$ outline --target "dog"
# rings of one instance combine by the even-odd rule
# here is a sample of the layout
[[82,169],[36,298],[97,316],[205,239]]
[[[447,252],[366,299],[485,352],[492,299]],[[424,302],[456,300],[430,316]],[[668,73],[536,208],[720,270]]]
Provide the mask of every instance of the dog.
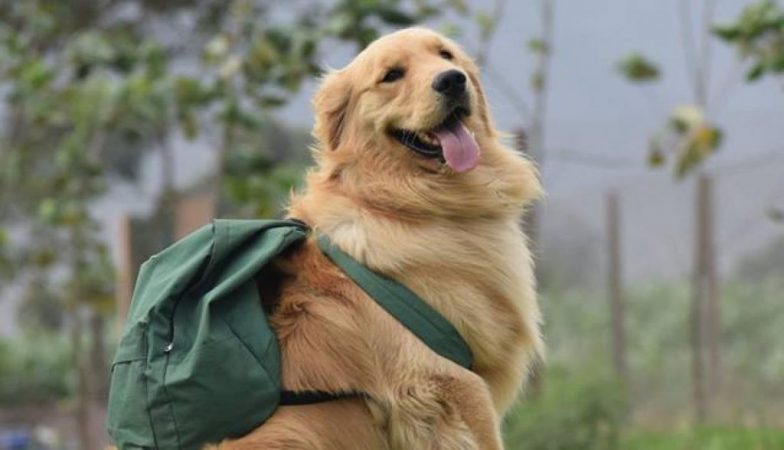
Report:
[[280,339],[284,389],[363,393],[367,396],[309,405],[280,407],[267,422],[244,437],[219,443],[219,449],[501,449],[500,420],[518,396],[532,362],[543,349],[531,256],[519,224],[525,206],[542,194],[534,164],[503,144],[494,126],[475,64],[452,40],[425,28],[411,28],[392,33],[372,43],[344,68],[327,74],[314,97],[316,167],[307,173],[304,191],[293,195],[287,214],[311,225],[317,234],[327,235],[334,244],[370,268],[406,285],[448,319],[459,331],[474,353],[474,363],[471,372],[436,354],[374,302],[322,254],[313,238],[275,262],[275,270],[259,284],[264,303],[275,303],[269,321]]

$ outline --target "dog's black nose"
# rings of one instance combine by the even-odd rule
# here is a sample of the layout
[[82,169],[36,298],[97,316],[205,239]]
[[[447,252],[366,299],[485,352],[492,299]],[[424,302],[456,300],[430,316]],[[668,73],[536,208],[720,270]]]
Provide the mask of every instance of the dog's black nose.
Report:
[[464,73],[458,70],[452,69],[440,73],[433,79],[432,88],[436,91],[444,95],[451,97],[456,97],[463,94],[465,91],[465,87],[466,77]]

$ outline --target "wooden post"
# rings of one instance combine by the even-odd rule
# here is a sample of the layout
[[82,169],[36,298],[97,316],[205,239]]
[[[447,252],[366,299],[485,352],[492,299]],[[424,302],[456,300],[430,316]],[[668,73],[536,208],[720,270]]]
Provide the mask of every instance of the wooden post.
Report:
[[625,317],[625,311],[622,276],[621,220],[620,215],[620,209],[617,192],[611,190],[607,195],[606,202],[607,224],[608,280],[608,291],[610,308],[611,330],[611,343],[612,359],[616,375],[624,386],[628,386],[628,371],[626,354]]
[[716,380],[720,371],[720,355],[719,328],[720,314],[718,300],[718,290],[715,257],[712,202],[712,182],[709,176],[703,173],[697,179],[697,194],[695,204],[695,253],[690,320],[692,351],[692,391],[695,419],[697,423],[704,423],[709,413],[708,395],[713,394],[718,384]]
[[700,285],[704,291],[705,307],[704,326],[707,355],[706,387],[709,397],[714,399],[720,394],[722,386],[721,335],[721,319],[720,296],[716,263],[714,202],[713,179],[704,174],[699,180],[699,192],[701,232],[699,238],[703,260],[701,264],[701,277],[703,281]]
[[194,231],[204,225],[209,223],[215,217],[217,209],[217,199],[214,192],[207,192],[203,193],[186,196],[180,196],[174,209],[175,213],[173,227],[174,225],[174,238],[179,239]]
[[133,249],[133,233],[132,220],[130,216],[126,215],[120,219],[120,224],[118,236],[118,253],[119,259],[117,267],[117,279],[115,300],[116,302],[116,320],[115,327],[117,340],[121,337],[125,321],[129,310],[133,289],[135,273],[135,261]]

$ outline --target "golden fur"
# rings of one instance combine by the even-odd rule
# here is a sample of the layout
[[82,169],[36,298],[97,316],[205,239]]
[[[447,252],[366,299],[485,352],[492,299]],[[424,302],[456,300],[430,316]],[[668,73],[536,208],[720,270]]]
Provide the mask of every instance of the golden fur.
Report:
[[[327,74],[314,100],[317,167],[308,174],[306,190],[292,199],[289,215],[304,220],[362,263],[405,284],[449,319],[465,338],[476,357],[473,373],[435,354],[374,302],[323,256],[312,239],[277,262],[275,272],[262,275],[262,298],[277,305],[270,319],[281,340],[284,388],[366,392],[370,399],[350,399],[312,405],[280,408],[269,421],[245,437],[218,445],[223,449],[501,449],[499,420],[516,399],[530,364],[542,346],[531,258],[518,222],[525,204],[541,194],[536,172],[528,161],[502,144],[493,125],[474,64],[456,44],[432,31],[417,28],[399,31],[375,41],[343,69]],[[480,164],[469,172],[457,173],[439,162],[422,158],[387,135],[391,127],[421,130],[433,128],[444,119],[430,82],[438,72],[456,68],[467,74],[472,114],[462,121],[474,134],[481,150]],[[379,83],[389,67],[405,67],[405,77],[394,83]],[[438,54],[445,49],[455,56],[449,61]]]

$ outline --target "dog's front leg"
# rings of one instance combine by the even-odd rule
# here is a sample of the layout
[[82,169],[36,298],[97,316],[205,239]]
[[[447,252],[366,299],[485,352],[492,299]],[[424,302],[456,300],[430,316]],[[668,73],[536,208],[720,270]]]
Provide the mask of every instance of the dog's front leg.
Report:
[[414,380],[399,389],[389,416],[389,436],[391,448],[413,450],[503,450],[499,425],[488,388],[482,379],[474,373],[462,369],[448,374],[430,375],[423,379]]
[[436,382],[442,386],[442,391],[446,402],[454,407],[461,418],[471,431],[476,440],[477,448],[481,450],[502,450],[503,446],[501,438],[499,421],[496,415],[489,389],[483,379],[472,372],[465,371],[458,377],[436,377]]

